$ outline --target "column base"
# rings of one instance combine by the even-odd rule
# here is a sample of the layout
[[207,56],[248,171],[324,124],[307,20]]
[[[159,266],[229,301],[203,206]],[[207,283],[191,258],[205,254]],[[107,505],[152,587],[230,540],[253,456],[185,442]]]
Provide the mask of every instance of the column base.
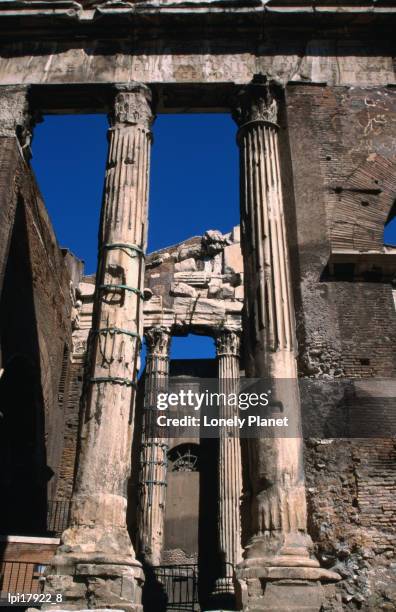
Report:
[[213,591],[213,595],[230,594],[234,594],[234,590],[235,591],[232,577],[228,578],[220,578],[216,579],[215,585]]
[[245,567],[239,566],[236,571],[236,591],[237,609],[247,612],[319,612],[325,599],[325,594],[321,583],[338,581],[341,577],[334,572],[317,567],[265,567],[257,565],[260,560],[256,560],[256,566]]
[[210,597],[210,602],[212,606],[216,606],[216,609],[223,610],[231,610],[235,609],[235,589],[233,577],[227,578],[223,578],[216,579],[215,585]]
[[112,529],[101,526],[91,527],[70,527],[62,536],[63,543],[58,549],[47,571],[44,586],[44,592],[50,600],[42,605],[42,609],[67,610],[99,609],[104,608],[129,612],[142,612],[142,589],[144,581],[144,574],[141,564],[136,560],[126,529]]
[[[99,609],[103,608],[119,610],[126,612],[142,612],[143,608],[141,604],[142,592],[142,587],[144,580],[143,570],[138,562],[126,564],[104,563],[97,562],[93,563],[75,559],[73,563],[69,558],[66,564],[61,564],[58,556],[53,562],[51,569],[51,573],[46,576],[44,592],[51,597],[50,602],[42,605],[41,609],[66,610]],[[56,601],[57,594],[62,596],[62,601]]]

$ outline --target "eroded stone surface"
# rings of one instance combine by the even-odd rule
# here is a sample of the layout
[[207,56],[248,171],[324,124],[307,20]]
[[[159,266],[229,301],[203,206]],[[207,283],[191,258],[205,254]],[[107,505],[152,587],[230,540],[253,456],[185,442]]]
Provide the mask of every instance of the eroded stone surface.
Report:
[[[1,90],[0,111],[6,156],[2,155],[2,210],[1,281],[17,196],[31,198],[21,186],[21,168],[13,174],[10,160],[21,152],[8,144],[16,138],[27,154],[32,117],[27,103],[53,111],[109,111],[113,83],[140,81],[152,85],[160,110],[229,110],[236,107],[243,172],[252,181],[241,197],[250,210],[242,214],[245,243],[246,287],[252,325],[245,329],[248,349],[247,371],[261,374],[268,363],[274,375],[295,374],[294,354],[299,352],[299,373],[306,378],[330,381],[345,376],[394,377],[394,250],[383,246],[383,228],[395,199],[395,94],[391,42],[394,2],[366,5],[316,3],[289,4],[271,1],[260,4],[191,2],[127,3],[111,2],[3,3],[0,7],[4,39],[0,67]],[[257,533],[237,580],[245,610],[302,608],[316,610],[393,610],[396,605],[394,582],[394,441],[356,443],[332,441],[312,441],[307,445],[305,471],[301,472],[301,445],[291,442],[282,449],[269,441],[254,448],[250,485],[257,502],[249,516],[250,525]],[[240,331],[244,284],[238,227],[226,235],[214,230],[149,256],[144,286],[144,325],[147,336],[156,329],[184,335],[191,331],[216,336],[221,330],[233,334]],[[139,566],[115,563],[119,549],[131,550],[124,526],[125,505],[106,493],[94,501],[74,500],[73,519],[83,530],[72,527],[66,534],[47,586],[65,592],[73,609],[121,606],[123,610],[137,610],[142,576]],[[43,407],[66,405],[55,398],[61,339],[71,345],[72,385],[64,425],[70,431],[65,440],[59,495],[70,496],[78,423],[78,407],[94,298],[94,279],[62,278],[59,291],[42,281],[42,244],[57,254],[41,205],[27,225],[32,235],[38,226],[40,240],[31,248],[38,322]],[[266,92],[254,101],[246,87],[256,74],[264,74],[278,86],[280,112]],[[123,86],[115,110],[116,121],[132,125],[140,111]],[[286,245],[283,239],[283,214],[287,217],[298,342],[294,338]],[[53,292],[62,329],[58,336],[42,317],[42,304]],[[304,473],[307,477],[309,530],[319,560],[329,571],[321,570],[307,552]],[[107,275],[116,284],[135,266],[108,257]],[[106,398],[95,415],[118,443],[113,415],[105,421]],[[118,482],[116,468],[106,464],[91,485],[100,489],[103,470],[107,483]],[[222,537],[236,516],[230,507],[221,516]],[[290,468],[293,487],[271,483],[275,479]],[[125,417],[131,394],[122,393],[115,403]],[[236,559],[236,544],[223,536],[222,549]],[[119,342],[115,335],[102,351],[107,360]],[[116,524],[113,536],[97,527],[102,521]],[[262,531],[274,535],[272,550],[262,540]],[[331,415],[333,397],[319,406]],[[343,577],[339,586],[317,583],[338,578]],[[271,221],[261,237],[257,235],[268,215]],[[78,567],[81,582],[72,579],[73,563]],[[290,567],[290,548],[299,551]],[[218,501],[228,506],[224,487]],[[299,540],[289,535],[297,529],[304,536]],[[82,556],[69,563],[72,549]],[[152,540],[160,548],[160,528]],[[126,167],[134,164],[133,155],[125,160]],[[53,335],[55,348],[49,346],[48,335]],[[50,456],[56,438],[50,435]],[[223,452],[221,466],[231,459]],[[189,561],[181,554],[169,559]],[[161,517],[152,521],[161,528]],[[116,160],[110,159],[108,174]],[[303,475],[296,485],[294,475]]]
[[166,250],[168,257],[161,261],[161,252],[151,254],[147,260],[146,285],[152,292],[151,298],[144,303],[145,328],[164,325],[172,327],[174,333],[186,333],[190,330],[213,335],[214,331],[223,325],[238,330],[241,325],[241,316],[243,293],[243,266],[239,240],[239,234],[237,230],[224,235],[219,231],[209,230],[201,237],[196,237]]

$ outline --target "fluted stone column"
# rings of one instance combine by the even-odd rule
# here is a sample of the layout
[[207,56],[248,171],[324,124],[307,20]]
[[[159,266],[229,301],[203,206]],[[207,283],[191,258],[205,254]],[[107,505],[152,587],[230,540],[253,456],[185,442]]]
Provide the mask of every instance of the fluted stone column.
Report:
[[240,151],[240,178],[242,245],[245,273],[245,304],[244,337],[247,351],[246,360],[247,377],[271,378],[272,397],[281,403],[295,437],[282,438],[274,436],[249,439],[248,444],[251,505],[251,535],[244,553],[244,560],[238,569],[239,591],[244,610],[301,610],[319,610],[321,603],[320,579],[337,579],[337,575],[322,570],[310,553],[311,541],[307,533],[307,518],[300,416],[300,404],[297,380],[294,315],[284,214],[284,201],[282,192],[278,138],[278,102],[275,91],[263,77],[259,77],[239,95],[235,108],[234,117],[239,127],[237,139]]
[[157,393],[166,392],[168,383],[169,369],[169,356],[171,336],[169,328],[157,327],[146,330],[145,335],[147,348],[145,382],[145,393],[142,438],[140,484],[139,517],[139,551],[146,562],[152,565],[160,565],[163,542],[166,493],[167,461],[168,441],[166,437],[158,437],[156,403]]
[[[216,592],[221,595],[234,593],[233,578],[233,568],[242,561],[240,505],[242,490],[241,452],[239,436],[235,436],[235,428],[221,427],[219,431],[219,453],[218,476],[219,487],[218,506],[218,530],[220,559],[222,563],[222,573],[216,582]],[[238,332],[224,329],[220,331],[216,337],[216,347],[218,363],[219,393],[232,394],[238,394],[240,373],[239,362],[240,336]],[[219,418],[231,418],[238,415],[238,408],[223,401],[220,406]]]
[[[71,510],[71,525],[62,536],[63,545],[59,549],[54,563],[56,571],[64,579],[62,589],[66,596],[75,601],[90,601],[90,607],[111,607],[140,611],[140,590],[142,571],[134,552],[126,527],[127,485],[131,469],[131,451],[136,379],[143,326],[142,310],[144,274],[144,256],[147,238],[149,165],[150,156],[152,115],[150,90],[143,85],[135,84],[117,88],[110,118],[109,147],[100,230],[99,252],[93,322],[89,343],[88,366],[77,472]],[[74,564],[75,580],[64,576],[66,565]],[[59,584],[56,576],[49,580],[49,589]]]

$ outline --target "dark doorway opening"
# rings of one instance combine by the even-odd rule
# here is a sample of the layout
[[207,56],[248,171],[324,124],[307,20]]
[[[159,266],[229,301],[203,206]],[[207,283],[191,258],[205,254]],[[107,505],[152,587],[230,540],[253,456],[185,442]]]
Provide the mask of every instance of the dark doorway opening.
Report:
[[33,293],[33,280],[24,201],[19,197],[16,212],[5,275],[4,286],[0,302],[0,344],[3,373],[0,382],[0,487],[3,502],[0,506],[0,529],[3,534],[42,534],[46,532],[47,484],[54,474],[47,466],[46,455],[44,403],[42,393],[41,361],[37,327],[37,319]]

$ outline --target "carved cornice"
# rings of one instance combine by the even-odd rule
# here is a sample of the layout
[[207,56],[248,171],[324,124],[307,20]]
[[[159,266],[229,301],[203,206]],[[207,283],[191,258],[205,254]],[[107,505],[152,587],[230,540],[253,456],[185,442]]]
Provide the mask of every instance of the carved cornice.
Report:
[[118,125],[140,125],[149,130],[155,118],[152,109],[152,97],[151,90],[143,84],[137,83],[135,84],[115,85],[116,92],[114,100],[114,108],[110,119],[113,126]]
[[169,354],[171,339],[171,332],[170,328],[162,327],[154,327],[145,331],[144,335],[145,337],[147,348],[149,358],[154,356],[158,357],[169,358]]
[[239,357],[240,351],[240,334],[236,331],[234,331],[223,329],[215,336],[216,352],[218,357],[223,355],[234,356]]
[[271,124],[277,127],[278,111],[278,107],[276,87],[273,83],[269,82],[266,76],[262,75],[256,75],[250,84],[245,88],[240,91],[233,101],[233,118],[241,129],[248,124],[253,124],[257,122],[262,122]]

